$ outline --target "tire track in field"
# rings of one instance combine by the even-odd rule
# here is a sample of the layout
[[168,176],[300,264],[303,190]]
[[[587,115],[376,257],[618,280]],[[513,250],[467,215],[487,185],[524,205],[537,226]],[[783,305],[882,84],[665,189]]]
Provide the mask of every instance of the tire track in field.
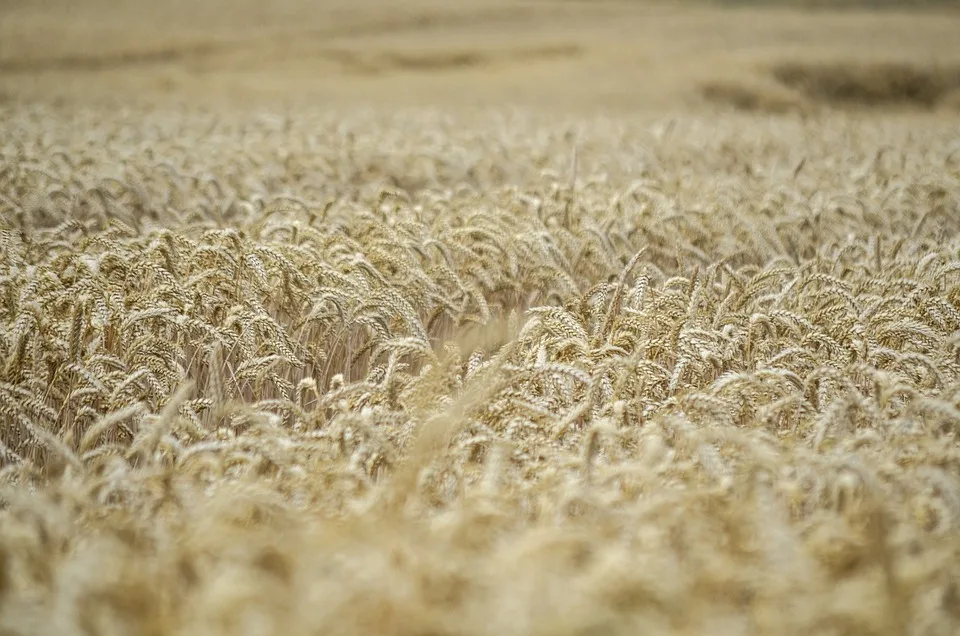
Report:
[[[541,11],[526,6],[450,14],[427,13],[361,21],[329,27],[278,33],[260,37],[217,42],[201,42],[146,49],[33,58],[13,57],[0,60],[0,73],[16,74],[54,71],[91,72],[195,61],[215,56],[248,51],[254,48],[300,41],[316,41],[335,42],[356,37],[367,37],[432,31],[467,26],[491,26],[526,22],[534,18],[549,18]],[[403,54],[396,54],[394,67],[417,67],[418,56],[411,56],[405,65]],[[349,53],[331,52],[329,59],[342,59],[350,57]],[[381,61],[379,67],[390,67],[390,63]],[[430,60],[425,60],[422,67],[430,67]]]

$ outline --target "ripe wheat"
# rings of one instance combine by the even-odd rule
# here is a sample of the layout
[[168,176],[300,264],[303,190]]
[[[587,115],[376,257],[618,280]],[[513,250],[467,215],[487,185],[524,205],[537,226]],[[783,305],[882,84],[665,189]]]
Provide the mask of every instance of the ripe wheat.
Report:
[[[680,119],[659,123],[516,121],[512,132],[483,117],[456,122],[428,113],[334,115],[304,112],[282,121],[236,110],[217,119],[174,109],[109,113],[0,105],[0,602],[0,633],[651,634],[948,634],[960,631],[960,239],[956,122],[909,116]],[[570,175],[569,131],[582,141]]]

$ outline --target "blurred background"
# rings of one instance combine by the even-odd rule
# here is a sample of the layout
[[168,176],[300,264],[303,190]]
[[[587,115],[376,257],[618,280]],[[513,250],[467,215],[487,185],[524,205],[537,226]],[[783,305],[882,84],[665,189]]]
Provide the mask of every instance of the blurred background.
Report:
[[674,108],[724,108],[781,112],[829,107],[899,108],[960,111],[960,13],[957,2],[767,0],[715,2],[658,2],[635,0],[318,0],[163,0],[127,3],[118,0],[0,0],[0,99],[215,104],[309,103],[315,105],[482,107],[522,106],[564,111],[614,111]]

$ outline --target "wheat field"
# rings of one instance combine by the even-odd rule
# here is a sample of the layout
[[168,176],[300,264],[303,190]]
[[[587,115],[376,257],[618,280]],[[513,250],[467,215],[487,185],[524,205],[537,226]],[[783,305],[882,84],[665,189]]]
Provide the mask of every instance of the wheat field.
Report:
[[960,78],[949,34],[960,31],[958,14],[693,8],[624,2],[427,2],[402,10],[385,4],[278,2],[266,29],[256,4],[165,1],[133,10],[98,0],[52,1],[0,8],[0,319],[0,635],[322,634],[327,635],[700,635],[949,636],[960,633]]

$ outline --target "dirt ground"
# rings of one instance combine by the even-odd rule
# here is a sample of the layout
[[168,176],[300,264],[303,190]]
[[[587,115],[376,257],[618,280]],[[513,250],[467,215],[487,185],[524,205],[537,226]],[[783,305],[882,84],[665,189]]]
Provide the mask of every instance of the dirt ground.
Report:
[[[751,110],[785,110],[815,106],[821,98],[809,83],[787,81],[777,65],[826,63],[843,75],[828,86],[846,88],[852,68],[855,82],[873,84],[880,73],[887,92],[905,93],[909,106],[955,108],[960,65],[960,12],[944,9],[817,11],[749,6],[715,7],[630,1],[414,0],[400,4],[376,0],[335,1],[169,0],[147,3],[118,3],[105,0],[48,0],[29,2],[0,2],[0,98],[7,100],[47,100],[211,104],[278,103],[342,106],[532,107],[561,112],[623,112],[700,107],[709,102]],[[915,88],[916,84],[935,84],[933,98]],[[845,101],[872,101],[876,89]]]

